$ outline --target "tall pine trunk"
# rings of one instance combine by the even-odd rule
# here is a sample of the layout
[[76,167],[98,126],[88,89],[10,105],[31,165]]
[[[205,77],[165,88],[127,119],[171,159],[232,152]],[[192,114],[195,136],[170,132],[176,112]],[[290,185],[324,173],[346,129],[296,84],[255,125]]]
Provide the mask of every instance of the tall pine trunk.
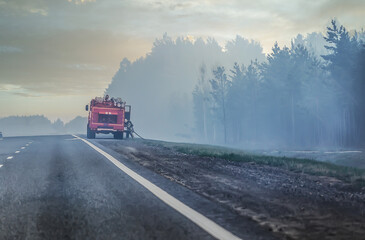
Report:
[[294,106],[294,97],[292,93],[291,95],[291,130],[292,140],[292,144],[296,144],[295,139],[296,135],[295,137],[295,123]]

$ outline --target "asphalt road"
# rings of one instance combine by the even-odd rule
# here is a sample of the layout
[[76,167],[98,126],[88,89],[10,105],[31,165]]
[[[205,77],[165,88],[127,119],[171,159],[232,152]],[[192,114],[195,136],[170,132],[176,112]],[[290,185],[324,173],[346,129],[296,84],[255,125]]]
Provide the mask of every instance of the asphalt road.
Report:
[[[63,136],[25,137],[4,138],[0,143],[0,239],[213,239],[212,235],[155,196],[151,192],[118,168],[105,157],[93,149],[83,141],[70,135]],[[99,139],[91,142],[110,154],[137,173],[144,177],[189,206],[220,225],[240,238],[253,239],[266,239],[271,237],[256,233],[261,229],[249,228],[242,228],[246,220],[237,218],[218,206],[178,185],[168,181],[140,166],[134,165],[129,161],[116,153],[100,145],[97,141],[104,141]]]

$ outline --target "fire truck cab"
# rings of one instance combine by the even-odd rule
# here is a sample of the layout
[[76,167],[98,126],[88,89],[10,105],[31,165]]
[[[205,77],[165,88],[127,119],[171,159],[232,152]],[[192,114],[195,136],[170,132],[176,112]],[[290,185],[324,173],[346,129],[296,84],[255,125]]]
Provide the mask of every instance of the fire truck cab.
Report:
[[85,106],[85,110],[89,111],[87,129],[87,138],[95,138],[96,133],[100,133],[107,134],[112,133],[115,139],[123,139],[123,133],[129,131],[125,127],[125,122],[130,121],[131,110],[131,106],[126,104],[121,98],[111,98],[111,99],[107,96],[103,98],[97,97],[91,100],[90,104]]

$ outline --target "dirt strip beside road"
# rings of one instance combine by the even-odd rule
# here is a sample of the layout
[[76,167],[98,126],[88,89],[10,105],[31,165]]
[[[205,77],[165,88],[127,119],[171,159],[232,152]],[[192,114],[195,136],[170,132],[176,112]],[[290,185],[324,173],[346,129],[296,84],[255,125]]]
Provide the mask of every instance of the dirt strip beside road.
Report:
[[315,176],[293,172],[275,167],[260,165],[253,163],[233,162],[218,158],[204,157],[180,153],[170,148],[146,144],[142,141],[109,141],[100,143],[122,154],[145,167],[173,181],[186,187],[211,200],[231,209],[234,213],[251,218],[264,229],[268,229],[284,239],[363,239],[365,235],[365,190],[352,190],[350,185],[334,178]]

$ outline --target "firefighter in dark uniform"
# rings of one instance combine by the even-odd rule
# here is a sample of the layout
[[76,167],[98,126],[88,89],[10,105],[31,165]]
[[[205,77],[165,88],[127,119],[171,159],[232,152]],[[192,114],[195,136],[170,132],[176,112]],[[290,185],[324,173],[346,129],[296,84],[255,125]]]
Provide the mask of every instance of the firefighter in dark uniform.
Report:
[[128,119],[125,119],[125,125],[127,128],[127,133],[126,138],[129,138],[130,135],[133,139],[134,138],[133,133],[134,131],[132,122]]

